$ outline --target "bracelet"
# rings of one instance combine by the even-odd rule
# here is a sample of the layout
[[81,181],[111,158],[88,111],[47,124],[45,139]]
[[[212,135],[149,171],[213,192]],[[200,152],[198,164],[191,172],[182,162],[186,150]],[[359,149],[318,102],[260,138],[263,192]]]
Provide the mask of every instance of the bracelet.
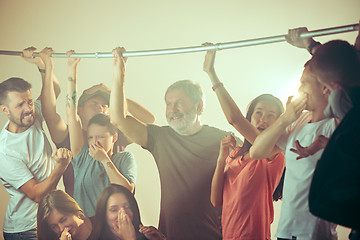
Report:
[[212,86],[212,90],[214,91],[219,87],[223,87],[224,86],[222,82],[218,82]]
[[314,42],[311,42],[309,46],[307,46],[308,53],[309,52],[312,56],[312,52],[313,48],[319,45],[321,45],[321,43],[316,41],[312,41]]
[[44,69],[42,69],[38,67],[39,72],[42,73],[46,73],[46,70]]

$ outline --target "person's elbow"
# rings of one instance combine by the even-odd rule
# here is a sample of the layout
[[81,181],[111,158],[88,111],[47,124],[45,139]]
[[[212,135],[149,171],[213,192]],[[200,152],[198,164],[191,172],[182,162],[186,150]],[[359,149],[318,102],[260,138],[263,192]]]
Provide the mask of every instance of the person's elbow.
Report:
[[39,203],[41,200],[42,198],[43,197],[37,194],[35,193],[37,192],[29,192],[27,193],[26,194],[28,198],[36,203]]
[[31,179],[20,187],[20,189],[26,196],[26,197],[35,202],[38,203],[40,202],[43,196],[40,194],[39,193],[39,189],[37,181],[33,178]]
[[150,116],[148,118],[147,124],[154,124],[156,120],[156,117],[152,114],[150,114]]
[[250,149],[249,152],[251,160],[252,159],[259,160],[263,159],[267,157],[265,152],[264,152],[256,146],[253,145]]
[[39,203],[42,199],[43,198],[39,196],[35,196],[35,198],[34,199],[30,199],[33,201],[37,203]]

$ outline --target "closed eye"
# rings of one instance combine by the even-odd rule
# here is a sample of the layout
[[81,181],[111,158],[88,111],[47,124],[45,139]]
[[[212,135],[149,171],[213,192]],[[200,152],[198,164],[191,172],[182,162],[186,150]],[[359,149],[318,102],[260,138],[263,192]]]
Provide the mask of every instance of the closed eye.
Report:
[[62,217],[59,221],[61,223],[65,222],[67,219],[66,217]]
[[108,210],[110,210],[110,212],[117,212],[118,211],[118,207],[112,207]]

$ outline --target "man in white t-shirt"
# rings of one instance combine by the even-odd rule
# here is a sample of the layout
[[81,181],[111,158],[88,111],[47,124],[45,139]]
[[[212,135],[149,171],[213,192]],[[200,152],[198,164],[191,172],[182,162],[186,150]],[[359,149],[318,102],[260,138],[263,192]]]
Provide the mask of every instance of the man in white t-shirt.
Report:
[[[305,64],[301,80],[301,85],[299,89],[301,96],[293,101],[289,99],[285,113],[278,118],[276,122],[259,135],[255,141],[250,151],[251,157],[255,159],[262,159],[268,157],[275,147],[285,152],[286,164],[286,171],[284,183],[282,206],[280,219],[276,236],[280,239],[312,240],[319,239],[337,239],[337,235],[335,230],[336,225],[323,220],[312,215],[309,210],[308,200],[311,181],[318,160],[322,153],[323,149],[317,151],[306,156],[300,154],[304,149],[319,144],[321,136],[330,137],[336,126],[335,119],[327,119],[324,115],[324,109],[327,107],[329,91],[324,84],[320,83],[311,68],[311,60]],[[303,110],[309,110],[304,113]]]
[[11,78],[0,83],[0,104],[1,110],[8,118],[7,122],[0,132],[0,180],[10,195],[9,203],[6,211],[3,229],[4,239],[37,239],[36,228],[36,224],[37,204],[47,192],[55,188],[71,159],[71,153],[66,149],[59,149],[51,156],[52,151],[42,126],[43,118],[41,112],[41,105],[39,100],[34,102],[30,92],[31,84],[20,78]]

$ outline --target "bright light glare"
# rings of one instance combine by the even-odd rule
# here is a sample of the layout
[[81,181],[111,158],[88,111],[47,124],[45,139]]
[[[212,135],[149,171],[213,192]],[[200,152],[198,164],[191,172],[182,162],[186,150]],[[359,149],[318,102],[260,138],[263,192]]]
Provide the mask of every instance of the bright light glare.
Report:
[[279,98],[284,104],[285,105],[289,96],[293,96],[293,99],[297,98],[300,94],[299,95],[298,90],[300,86],[300,82],[301,74],[297,75],[299,76],[293,78],[293,80],[290,80],[282,85],[283,86],[279,88],[277,93],[276,94]]

